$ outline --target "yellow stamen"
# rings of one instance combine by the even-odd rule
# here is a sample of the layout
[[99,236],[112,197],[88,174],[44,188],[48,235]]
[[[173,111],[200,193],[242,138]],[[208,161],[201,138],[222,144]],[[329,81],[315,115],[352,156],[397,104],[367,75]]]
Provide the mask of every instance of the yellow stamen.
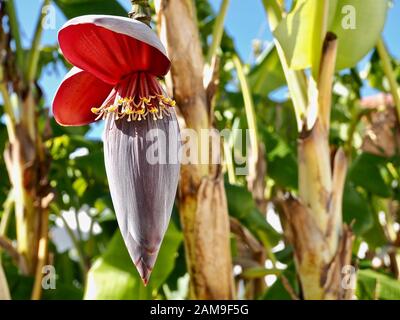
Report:
[[150,105],[151,100],[152,99],[148,98],[143,97],[142,99],[141,97],[141,100],[143,103],[148,105],[149,103]]
[[109,107],[108,107],[107,111],[111,113],[115,112],[118,108],[118,106],[112,105]]
[[143,115],[145,112],[145,108],[140,108],[142,109],[135,110],[136,113],[140,115]]
[[91,108],[91,112],[97,115],[96,120],[105,119],[110,115],[114,115],[114,119],[117,120],[124,118],[126,116],[128,122],[145,120],[148,114],[152,115],[153,120],[163,119],[164,114],[170,116],[169,108],[176,106],[176,102],[170,98],[157,94],[157,95],[145,97],[140,97],[137,105],[135,102],[135,97],[120,97],[115,100],[114,104],[104,105],[98,108],[95,107]]

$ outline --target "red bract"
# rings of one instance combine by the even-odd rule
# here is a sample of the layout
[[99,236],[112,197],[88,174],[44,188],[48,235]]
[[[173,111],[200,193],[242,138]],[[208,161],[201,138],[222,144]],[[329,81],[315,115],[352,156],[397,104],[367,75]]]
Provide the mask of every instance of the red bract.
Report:
[[[66,23],[60,31],[58,36],[60,47],[66,59],[75,66],[60,85],[53,102],[53,114],[59,124],[69,126],[89,124],[97,119],[98,114],[95,108],[103,110],[106,106],[114,115],[117,110],[108,107],[132,107],[122,110],[126,114],[132,113],[131,119],[137,113],[137,118],[143,119],[142,115],[154,110],[159,105],[163,108],[173,105],[173,102],[162,94],[162,90],[155,77],[162,77],[169,71],[170,63],[162,44],[154,32],[146,25],[138,21],[121,17],[93,15],[89,15],[75,18]],[[139,75],[143,80],[138,82],[134,81]],[[154,108],[147,108],[150,104]]]
[[[131,257],[137,268],[145,284],[147,284],[169,221],[177,187],[179,172],[178,154],[179,144],[179,129],[174,109],[175,102],[168,97],[157,80],[169,71],[170,62],[160,41],[153,31],[146,25],[138,21],[120,17],[89,15],[70,20],[59,32],[60,47],[67,60],[75,66],[67,75],[57,91],[53,104],[54,117],[59,124],[67,126],[85,125],[101,119],[107,120],[104,136],[106,170],[115,211],[121,231]],[[149,161],[146,154],[149,148],[156,148],[159,157],[174,155],[171,163]]]

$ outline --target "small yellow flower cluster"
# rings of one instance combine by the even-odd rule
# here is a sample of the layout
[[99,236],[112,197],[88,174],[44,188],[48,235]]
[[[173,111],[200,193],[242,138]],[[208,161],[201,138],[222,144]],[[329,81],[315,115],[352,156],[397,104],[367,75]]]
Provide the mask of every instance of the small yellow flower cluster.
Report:
[[104,105],[99,108],[92,108],[91,112],[97,115],[96,120],[105,119],[110,115],[114,115],[116,121],[117,120],[127,117],[127,122],[146,120],[147,115],[152,115],[153,120],[163,119],[164,114],[168,116],[170,115],[170,108],[175,107],[176,103],[175,101],[162,95],[154,95],[156,96],[145,97],[141,97],[136,105],[135,98],[119,98],[114,104],[108,105]]

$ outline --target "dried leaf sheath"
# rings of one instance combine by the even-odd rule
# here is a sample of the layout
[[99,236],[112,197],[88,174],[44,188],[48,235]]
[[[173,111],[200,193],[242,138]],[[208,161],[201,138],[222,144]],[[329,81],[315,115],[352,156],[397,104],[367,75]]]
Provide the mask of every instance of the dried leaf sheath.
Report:
[[121,231],[130,255],[146,285],[153,267],[164,235],[167,228],[171,213],[177,188],[180,167],[178,162],[179,140],[179,129],[174,110],[170,115],[156,121],[149,117],[147,120],[131,122],[125,121],[115,121],[112,116],[107,119],[104,134],[104,144],[105,162],[108,180],[115,211]]

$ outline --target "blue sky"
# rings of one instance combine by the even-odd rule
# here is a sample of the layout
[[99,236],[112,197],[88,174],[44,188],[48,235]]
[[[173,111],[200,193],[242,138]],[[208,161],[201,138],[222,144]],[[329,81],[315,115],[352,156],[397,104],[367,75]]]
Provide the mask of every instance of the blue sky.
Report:
[[[265,14],[260,0],[231,0],[227,15],[226,24],[227,31],[234,38],[236,46],[244,61],[251,61],[252,43],[253,39],[260,39],[264,41],[272,41]],[[23,34],[23,45],[28,46],[31,40],[34,27],[39,14],[39,10],[42,0],[15,0],[20,23]],[[384,32],[384,37],[389,45],[389,49],[394,56],[400,59],[400,0],[395,0],[395,6],[390,10],[386,26]],[[46,98],[50,103],[58,85],[66,71],[61,69],[59,75],[55,74],[49,70],[45,73],[40,82],[45,89]],[[51,45],[56,43],[57,31],[66,21],[62,13],[56,10],[56,30],[45,30],[43,37],[43,44]],[[212,7],[217,11],[222,0],[211,0]],[[119,0],[128,10],[130,7],[130,1],[126,0]]]

